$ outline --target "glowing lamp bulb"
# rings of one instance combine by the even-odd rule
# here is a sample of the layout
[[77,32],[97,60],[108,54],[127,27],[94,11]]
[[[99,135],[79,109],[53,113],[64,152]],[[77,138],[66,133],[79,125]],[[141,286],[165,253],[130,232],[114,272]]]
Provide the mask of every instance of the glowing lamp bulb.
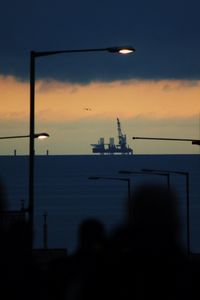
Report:
[[133,52],[133,50],[132,49],[128,49],[124,48],[125,49],[121,49],[120,48],[119,53],[124,54],[128,54]]

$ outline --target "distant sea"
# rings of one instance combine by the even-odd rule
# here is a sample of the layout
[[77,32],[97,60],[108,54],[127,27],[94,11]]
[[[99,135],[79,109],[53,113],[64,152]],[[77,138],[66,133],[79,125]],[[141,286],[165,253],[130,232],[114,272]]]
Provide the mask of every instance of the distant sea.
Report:
[[[69,253],[75,251],[77,244],[77,233],[79,224],[85,219],[90,217],[94,217],[102,221],[109,232],[124,220],[124,208],[128,192],[127,181],[105,179],[93,180],[88,180],[88,176],[117,177],[127,176],[118,174],[119,170],[139,171],[142,169],[153,169],[189,172],[190,229],[191,252],[200,252],[200,155],[68,155],[58,156],[50,155],[48,156],[35,156],[35,188],[34,217],[35,231],[34,244],[36,248],[43,248],[43,229],[44,213],[47,213],[48,231],[48,246],[52,248],[67,248]],[[7,195],[7,201],[9,209],[20,209],[21,201],[23,201],[26,208],[28,205],[28,156],[0,156],[0,164],[1,166],[0,177],[5,186]],[[179,198],[179,209],[182,227],[182,239],[185,246],[186,244],[186,176],[170,174],[170,186],[175,189]],[[131,175],[131,179],[132,193],[136,186],[145,182],[155,182],[167,184],[166,176],[138,175]]]

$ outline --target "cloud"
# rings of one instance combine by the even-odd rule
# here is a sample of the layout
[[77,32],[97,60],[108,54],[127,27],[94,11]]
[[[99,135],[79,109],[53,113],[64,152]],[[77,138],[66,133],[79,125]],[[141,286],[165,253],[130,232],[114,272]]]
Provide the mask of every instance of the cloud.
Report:
[[165,83],[167,84],[163,86],[163,91],[170,92],[176,90],[181,90],[185,88],[187,89],[190,88],[199,87],[200,85],[199,81],[197,80],[177,80],[172,83],[172,81],[169,83],[171,84],[167,83]]
[[[74,120],[89,119],[111,119],[117,116],[126,119],[130,119],[134,117],[145,116],[149,118],[189,117],[199,112],[200,110],[199,94],[200,90],[200,81],[191,81],[170,80],[152,81],[142,80],[116,81],[108,83],[104,82],[94,82],[84,85],[67,83],[53,80],[43,81],[36,81],[35,109],[36,111],[36,120],[41,121],[70,122]],[[29,83],[20,81],[12,77],[0,76],[1,98],[1,119],[19,120],[20,119],[28,118],[29,114]],[[84,110],[84,107],[91,107],[90,111]]]
[[77,92],[78,90],[78,85],[76,84],[71,83],[71,84],[67,82],[62,82],[51,79],[43,79],[45,80],[41,80],[37,81],[36,87],[36,91],[41,94],[44,93],[54,92],[58,93],[63,92],[63,89],[67,90],[68,93],[72,94]]

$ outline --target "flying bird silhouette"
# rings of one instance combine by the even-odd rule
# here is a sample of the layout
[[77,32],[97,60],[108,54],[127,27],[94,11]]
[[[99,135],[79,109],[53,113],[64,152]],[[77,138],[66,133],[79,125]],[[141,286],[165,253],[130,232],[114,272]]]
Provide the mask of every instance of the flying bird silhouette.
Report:
[[91,111],[91,108],[86,108],[88,107],[84,108],[84,110]]

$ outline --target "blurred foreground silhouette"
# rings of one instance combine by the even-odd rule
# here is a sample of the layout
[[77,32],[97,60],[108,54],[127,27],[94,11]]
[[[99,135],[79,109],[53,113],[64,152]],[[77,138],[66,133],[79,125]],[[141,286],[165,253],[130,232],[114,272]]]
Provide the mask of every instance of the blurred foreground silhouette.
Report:
[[82,297],[82,293],[85,287],[90,285],[91,278],[95,275],[102,257],[105,247],[106,238],[106,234],[104,226],[99,220],[95,219],[86,219],[79,225],[78,238],[78,247],[76,252],[69,258],[67,268],[68,268],[67,277],[67,284],[66,299],[79,299]]
[[[31,233],[28,221],[21,219],[11,224],[0,222],[0,263],[1,285],[0,295],[9,300],[18,298],[22,300],[28,299],[67,300],[101,300],[105,298],[112,299],[152,299],[156,300],[189,299],[198,299],[199,293],[199,262],[188,256],[180,240],[181,225],[178,213],[177,198],[174,192],[170,191],[162,185],[141,185],[134,191],[131,201],[127,201],[126,212],[126,217],[123,224],[118,227],[108,236],[103,223],[96,219],[86,219],[79,226],[78,237],[78,247],[74,254],[64,258],[50,261],[43,270],[33,259],[33,254],[30,248]],[[0,211],[2,215],[6,214],[6,196],[3,186],[0,181]]]
[[32,253],[30,247],[30,243],[31,233],[28,221],[22,216],[26,216],[22,212],[18,211],[14,212],[7,210],[6,192],[2,182],[0,182],[0,256],[0,267],[1,283],[0,296],[6,299],[14,299],[18,298],[22,300],[25,299],[36,299],[40,299],[39,290],[40,283],[37,269],[34,265],[32,257]]
[[180,225],[177,204],[177,198],[175,193],[160,185],[154,185],[143,185],[134,190],[132,199],[127,206],[127,218],[122,226],[114,230],[109,239],[107,246],[106,253],[103,260],[96,271],[96,276],[93,275],[88,286],[85,286],[81,299],[102,299],[105,297],[111,299],[193,299],[199,291],[198,287],[199,273],[199,266],[189,258],[180,241]]

